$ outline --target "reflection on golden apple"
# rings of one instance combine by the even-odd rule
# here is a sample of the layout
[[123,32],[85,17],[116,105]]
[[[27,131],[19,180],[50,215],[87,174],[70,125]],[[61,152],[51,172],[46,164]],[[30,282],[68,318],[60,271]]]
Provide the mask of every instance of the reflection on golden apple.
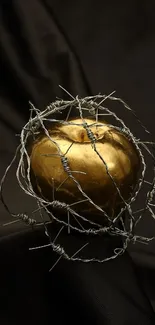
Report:
[[[68,175],[64,170],[60,155],[59,154],[57,145],[59,146],[61,153],[67,157],[70,170],[83,172],[83,174],[77,172],[71,173],[79,183],[86,194],[98,205],[109,213],[112,213],[122,202],[117,190],[112,180],[108,174],[104,163],[94,150],[86,131],[83,127],[81,119],[72,119],[71,121],[80,125],[63,125],[57,124],[52,128],[48,130],[51,137],[55,144],[45,135],[38,139],[32,146],[30,157],[31,163],[31,171],[32,183],[35,190],[39,195],[51,201],[53,200],[53,184],[54,186],[54,199],[70,204],[85,199],[80,192],[76,184]],[[93,125],[90,128],[96,139],[96,148],[100,155],[104,160],[108,168],[109,173],[113,178],[125,200],[130,198],[137,182],[138,173],[140,168],[140,162],[139,155],[132,141],[123,134],[106,124],[99,122],[100,126]],[[95,207],[89,203],[85,202],[80,204],[74,205],[74,210],[81,212],[89,212],[89,215],[97,213]],[[96,122],[90,119],[85,119],[88,125]]]

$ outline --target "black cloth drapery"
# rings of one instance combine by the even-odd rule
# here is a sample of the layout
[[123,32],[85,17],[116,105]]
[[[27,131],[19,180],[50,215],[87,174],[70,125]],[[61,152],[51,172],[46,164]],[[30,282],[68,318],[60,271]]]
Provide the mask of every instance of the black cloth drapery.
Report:
[[[1,0],[0,5],[0,56],[1,60],[0,87],[0,178],[13,155],[18,142],[18,134],[29,117],[29,100],[42,110],[57,97],[66,98],[66,94],[59,88],[59,83],[73,95],[94,95],[100,92],[107,94],[116,89],[118,96],[122,98],[134,109],[150,131],[155,137],[154,124],[155,26],[155,5],[153,1],[85,1],[14,0]],[[42,229],[32,230],[21,223],[17,223],[10,226],[0,227],[0,255],[1,259],[0,276],[1,281],[0,292],[0,320],[2,325],[27,324],[76,324],[80,323],[121,325],[134,324],[150,325],[155,323],[155,286],[154,282],[155,262],[155,246],[154,241],[148,245],[137,244],[131,246],[128,252],[114,261],[103,264],[91,264],[71,263],[62,260],[49,274],[48,269],[54,264],[56,257],[50,249],[46,249],[30,252],[29,247],[46,243],[47,239]],[[34,202],[21,191],[16,182],[14,164],[5,185],[5,197],[12,211],[19,213],[33,209]],[[151,237],[155,233],[154,220],[144,218],[138,226],[137,231]],[[104,254],[114,247],[107,239],[103,248],[101,239],[92,246]],[[9,221],[10,217],[1,204],[0,209],[0,221],[1,225]],[[77,238],[71,243],[67,235],[63,232],[62,237],[66,242],[68,249],[81,241]],[[132,124],[133,129],[143,138],[144,134],[138,127]],[[56,230],[52,228],[53,237]]]

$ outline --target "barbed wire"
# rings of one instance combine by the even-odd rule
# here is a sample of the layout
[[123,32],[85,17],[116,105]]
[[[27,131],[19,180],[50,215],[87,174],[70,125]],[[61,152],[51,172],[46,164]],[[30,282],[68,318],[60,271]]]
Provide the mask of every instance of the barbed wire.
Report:
[[[103,95],[89,96],[84,98],[74,97],[70,94],[71,100],[57,100],[49,105],[42,111],[38,110],[31,102],[30,116],[29,120],[21,131],[20,138],[20,144],[10,164],[7,168],[0,184],[0,191],[1,199],[6,209],[16,220],[9,223],[21,221],[32,227],[43,225],[45,229],[45,233],[50,241],[49,245],[42,246],[31,248],[31,250],[51,246],[53,250],[59,255],[58,262],[62,257],[71,261],[96,262],[101,263],[115,258],[124,253],[128,246],[129,242],[134,242],[148,243],[154,238],[149,238],[135,234],[135,228],[147,211],[154,220],[155,216],[154,210],[155,206],[154,200],[155,194],[155,160],[154,147],[155,143],[152,141],[143,141],[136,138],[120,117],[114,112],[103,105],[106,100],[117,101],[129,112],[135,117],[139,124],[148,135],[150,133],[138,118],[133,110],[121,99],[113,96],[114,92],[107,96]],[[64,155],[57,142],[52,137],[46,125],[47,121],[51,126],[57,123],[61,125],[82,126],[86,132],[91,144],[92,148],[105,167],[107,174],[111,180],[122,202],[122,206],[112,219],[105,210],[95,203],[85,192],[75,176],[79,173],[87,174],[79,170],[71,170],[69,164],[68,158],[66,156],[74,143],[72,142]],[[100,127],[108,124],[99,121],[105,116],[112,117],[117,121],[118,126],[109,123],[108,127],[120,132],[126,136],[132,142],[138,153],[141,163],[141,169],[138,181],[132,196],[127,200],[125,200],[119,188],[109,170],[106,162],[104,158],[97,149],[96,144],[97,140],[91,129],[92,126]],[[69,205],[54,198],[55,189],[53,181],[53,200],[49,201],[42,195],[37,194],[33,187],[31,179],[31,161],[28,149],[28,142],[30,138],[36,139],[40,134],[44,134],[57,149],[58,154],[45,154],[51,156],[57,155],[60,159],[62,165],[67,176],[65,180],[59,185],[59,189],[69,178],[74,182],[84,199]],[[111,236],[120,236],[122,239],[122,248],[114,248],[114,255],[101,259],[97,258],[75,257],[79,253],[84,250],[88,243],[78,250],[74,255],[70,256],[61,245],[52,241],[48,226],[53,220],[61,226],[67,228],[70,235],[70,229],[87,236],[87,237],[107,234]],[[18,155],[19,155],[18,165],[16,171],[16,178],[21,189],[28,195],[32,197],[37,201],[38,209],[32,212],[33,216],[29,216],[25,213],[11,213],[4,199],[3,188],[5,180],[9,171]],[[74,210],[74,205],[83,202],[88,202],[105,217],[109,224],[108,226],[104,226],[87,218]],[[144,184],[150,187],[145,194],[145,198],[144,206],[140,209],[134,212],[134,203],[139,195]],[[144,150],[152,160],[153,178],[149,181],[145,179],[147,166]],[[69,120],[69,117],[73,108],[81,120],[81,124]],[[57,208],[67,214],[67,223],[57,215],[59,214],[52,211]],[[51,118],[53,114],[61,113],[66,110],[67,115],[66,119],[59,119]],[[85,119],[84,112],[88,117],[90,114],[93,123],[88,125]],[[33,217],[38,211],[42,217],[40,223]],[[49,219],[45,221],[42,215],[42,210],[46,212]],[[128,227],[125,223],[122,216],[126,213],[128,220]],[[70,215],[75,221],[77,226],[70,224]],[[118,221],[121,221],[122,229],[118,228]],[[83,222],[91,226],[84,227]],[[62,86],[61,88],[69,94]]]

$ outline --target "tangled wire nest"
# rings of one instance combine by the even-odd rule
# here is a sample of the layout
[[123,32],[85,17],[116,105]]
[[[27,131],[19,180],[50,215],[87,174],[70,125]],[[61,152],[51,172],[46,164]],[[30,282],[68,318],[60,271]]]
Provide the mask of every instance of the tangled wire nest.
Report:
[[[121,118],[108,108],[104,106],[106,100],[116,101],[121,103],[127,111],[131,113],[137,120],[146,133],[149,133],[139,120],[134,112],[122,99],[114,97],[112,92],[109,96],[104,95],[90,96],[85,98],[73,97],[71,94],[71,100],[57,100],[49,105],[44,111],[40,111],[31,104],[30,119],[23,128],[20,135],[20,144],[14,157],[7,169],[2,179],[0,189],[2,201],[6,208],[17,221],[21,220],[33,227],[39,225],[43,225],[45,229],[45,233],[49,239],[49,244],[43,246],[32,248],[33,249],[44,247],[51,246],[53,250],[58,253],[59,259],[63,257],[68,260],[74,261],[91,262],[97,262],[101,263],[115,258],[119,255],[124,253],[129,243],[138,241],[143,243],[147,243],[154,238],[141,237],[135,234],[135,228],[140,221],[145,215],[146,212],[150,214],[153,219],[155,219],[154,209],[155,205],[153,201],[155,192],[155,167],[154,142],[142,141],[136,138],[125,124]],[[74,206],[55,200],[54,195],[52,201],[47,200],[35,193],[30,177],[31,167],[31,162],[27,147],[28,142],[30,137],[35,140],[40,132],[40,129],[54,144],[54,141],[50,135],[47,127],[47,123],[58,123],[61,125],[76,125],[76,123],[70,122],[68,120],[73,108],[77,111],[76,115],[79,114],[79,118],[81,118],[83,127],[86,131],[92,145],[92,149],[98,154],[96,147],[96,140],[93,133],[86,122],[83,115],[88,115],[95,119],[97,124],[101,118],[105,116],[114,118],[119,126],[109,124],[109,126],[129,137],[132,141],[139,154],[141,162],[141,173],[134,192],[128,201],[124,200],[113,178],[109,172],[104,157],[101,157],[102,161],[106,168],[108,173],[112,180],[117,191],[121,197],[123,205],[118,213],[117,213],[109,226],[105,226],[87,219],[81,214],[74,211]],[[73,256],[69,256],[63,247],[54,242],[64,227],[67,227],[68,231],[72,230],[87,235],[97,235],[108,234],[114,236],[121,236],[123,244],[121,248],[116,248],[113,255],[104,259],[92,258],[84,258],[77,256],[85,247],[87,244],[80,248]],[[36,212],[40,212],[41,222],[37,223],[36,219],[32,218],[26,214],[14,214],[10,212],[4,200],[3,193],[3,185],[8,172],[16,158],[19,152],[20,156],[16,173],[17,180],[22,190],[28,195],[34,198],[37,202],[38,208]],[[83,190],[81,186],[75,178],[73,172],[70,170],[67,157],[60,152],[61,160],[64,170],[68,175],[76,184],[84,199],[88,201],[96,207],[96,209],[100,209]],[[143,184],[147,184],[149,188],[146,192],[144,205],[141,209],[134,211],[134,204],[141,192]],[[52,241],[48,227],[48,223],[52,222],[53,220],[62,226],[54,241]],[[152,161],[153,176],[151,180],[146,180],[147,162],[143,151],[145,151]],[[68,223],[61,219],[50,210],[48,206],[61,209],[68,214]],[[53,119],[52,115],[57,113],[61,115],[64,110],[67,110],[67,117],[64,119]],[[77,226],[73,226],[70,222],[70,214],[77,220]],[[91,228],[85,228],[80,224],[80,220],[83,220],[89,224]],[[127,225],[123,220],[122,216],[125,212],[128,219]],[[49,219],[45,221],[42,211],[46,212]],[[121,228],[118,227],[118,219],[121,223]],[[25,169],[25,160],[27,167]],[[102,212],[106,215],[105,211]]]

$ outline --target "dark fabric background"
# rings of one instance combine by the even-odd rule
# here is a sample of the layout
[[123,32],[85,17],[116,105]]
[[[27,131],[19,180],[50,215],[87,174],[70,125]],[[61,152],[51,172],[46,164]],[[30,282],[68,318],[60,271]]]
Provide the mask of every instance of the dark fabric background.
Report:
[[[38,108],[42,109],[57,97],[66,98],[66,94],[59,88],[59,83],[73,94],[83,96],[109,92],[116,90],[116,95],[124,99],[136,112],[155,138],[154,116],[155,70],[155,1],[124,0],[98,1],[82,0],[77,1],[65,0],[0,0],[0,56],[1,60],[0,69],[0,178],[13,155],[18,142],[18,134],[29,117],[29,101],[33,102]],[[52,272],[47,272],[57,258],[51,249],[47,249],[30,252],[29,247],[44,244],[47,240],[42,229],[32,230],[19,222],[9,227],[2,225],[11,219],[1,204],[0,209],[0,256],[1,260],[0,273],[0,320],[2,325],[31,324],[91,324],[121,325],[136,324],[146,325],[155,323],[155,283],[154,279],[155,269],[155,241],[148,245],[137,244],[130,246],[129,252],[115,260],[101,265],[91,264],[70,263],[62,260]],[[14,165],[5,185],[5,196],[12,212],[31,212],[35,203],[23,194],[16,182]],[[92,254],[97,251],[102,257],[110,253],[118,242],[100,239],[93,241],[90,249]],[[155,235],[155,224],[151,219],[145,218],[138,227],[137,232],[150,236]],[[66,243],[68,250],[80,246],[83,239],[77,237],[70,239],[64,232],[60,239]],[[141,138],[145,137],[144,131],[128,117],[128,122]],[[51,229],[54,239],[57,229]]]

